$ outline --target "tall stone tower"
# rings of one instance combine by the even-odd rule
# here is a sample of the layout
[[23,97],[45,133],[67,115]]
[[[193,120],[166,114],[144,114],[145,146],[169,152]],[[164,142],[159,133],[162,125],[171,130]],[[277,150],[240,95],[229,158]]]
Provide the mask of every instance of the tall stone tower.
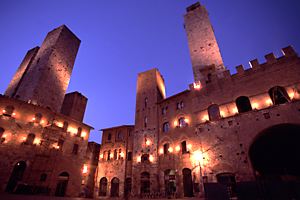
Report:
[[[144,188],[145,190],[150,189],[150,191],[157,191],[159,186],[158,179],[158,112],[159,112],[157,103],[165,98],[165,88],[164,81],[161,75],[157,69],[151,69],[138,75],[137,85],[136,108],[135,121],[134,140],[133,149],[134,149],[133,156],[133,164],[132,173],[134,174],[133,179],[133,190],[135,194],[139,194],[142,192],[140,188]],[[148,177],[150,181],[150,187],[151,188],[147,187],[147,182],[140,183],[141,180],[147,181]],[[142,185],[145,184],[145,187]]]
[[[24,60],[13,78],[5,93],[5,95],[38,105],[46,107],[56,112],[60,111],[69,82],[73,67],[80,43],[80,41],[64,24],[48,33],[40,48],[36,53],[36,49],[31,50],[34,52],[29,52],[25,58],[26,63],[23,66]],[[31,61],[27,63],[27,59]]]
[[185,29],[186,31],[192,64],[194,77],[195,82],[200,81],[203,86],[210,81],[212,75],[217,74],[225,70],[220,52],[214,33],[213,28],[210,22],[209,18],[208,13],[205,7],[198,2],[186,8],[187,12],[184,17]]

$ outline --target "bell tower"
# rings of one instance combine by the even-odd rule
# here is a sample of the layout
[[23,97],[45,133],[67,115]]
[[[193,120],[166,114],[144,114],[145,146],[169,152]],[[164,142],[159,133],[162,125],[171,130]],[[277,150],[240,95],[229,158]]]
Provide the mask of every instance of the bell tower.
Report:
[[196,82],[200,81],[203,86],[210,81],[212,75],[217,74],[225,70],[217,41],[216,40],[213,28],[209,19],[208,13],[205,7],[198,2],[186,8],[186,13],[184,17],[184,23],[187,36],[194,77],[194,81]]

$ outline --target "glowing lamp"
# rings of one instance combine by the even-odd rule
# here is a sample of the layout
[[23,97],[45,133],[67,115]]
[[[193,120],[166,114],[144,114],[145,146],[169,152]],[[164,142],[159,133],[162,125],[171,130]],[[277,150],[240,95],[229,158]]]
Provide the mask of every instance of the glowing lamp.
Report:
[[154,161],[154,159],[153,155],[150,155],[149,157],[149,161],[152,162]]
[[21,140],[22,142],[26,140],[26,137],[24,136],[20,138],[22,139]]
[[258,109],[258,103],[253,103],[252,106],[254,109]]
[[63,123],[61,122],[57,122],[55,123],[56,125],[57,126],[61,128],[63,127]]
[[103,159],[104,155],[103,157],[103,154],[100,154],[100,158]]
[[222,117],[226,116],[225,115],[224,111],[220,111],[221,118]]
[[200,164],[203,160],[203,153],[200,151],[195,151],[193,154],[192,160],[193,158],[194,162],[199,162]]
[[169,147],[168,150],[171,154],[173,152],[173,148],[171,147]]
[[81,138],[82,136],[84,138],[87,134],[87,133],[83,131],[81,134]]
[[39,138],[35,138],[33,143],[37,145],[39,145],[41,141]]
[[163,154],[164,152],[162,148],[159,149],[159,154]]
[[199,80],[198,82],[194,82],[193,85],[194,89],[199,90],[201,89],[201,84]]
[[33,116],[32,121],[35,121],[37,119],[34,117]]
[[202,121],[205,121],[203,122],[208,121],[209,121],[209,119],[207,115],[204,115],[202,119]]
[[180,151],[180,146],[179,145],[175,147],[175,149],[177,152]]
[[192,144],[188,144],[187,146],[189,151],[190,149],[191,151],[192,145]]
[[46,122],[43,120],[41,120],[41,124],[44,124]]
[[124,158],[124,154],[125,156],[124,152],[121,152],[120,155],[121,158]]
[[236,114],[238,113],[238,109],[237,108],[233,108],[232,111],[235,115]]
[[139,155],[137,158],[137,162],[141,162],[141,157]]
[[85,163],[83,166],[82,173],[85,174],[88,172],[88,167]]
[[13,112],[12,115],[13,116],[15,116],[17,114]]
[[189,124],[187,123],[189,123],[189,119],[186,118],[184,119],[185,123]]
[[178,121],[176,119],[174,122],[174,126],[177,127],[178,125]]
[[148,147],[151,143],[150,140],[146,140],[146,144]]
[[294,92],[290,92],[289,94],[288,92],[288,96],[291,98],[289,99],[293,99],[295,95],[295,93]]
[[6,110],[4,109],[1,111],[4,113],[6,113]]

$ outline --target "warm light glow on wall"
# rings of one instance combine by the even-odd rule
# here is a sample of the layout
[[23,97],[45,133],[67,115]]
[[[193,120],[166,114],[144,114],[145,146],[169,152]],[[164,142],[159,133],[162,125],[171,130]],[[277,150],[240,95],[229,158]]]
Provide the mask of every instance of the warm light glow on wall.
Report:
[[150,155],[149,157],[149,161],[152,162],[154,161],[154,159],[153,155]]
[[137,158],[137,162],[141,162],[141,157],[139,155]]
[[46,122],[43,120],[41,120],[41,124],[44,124]]
[[189,152],[192,148],[192,144],[189,144],[187,145]]
[[193,85],[194,89],[199,90],[201,89],[201,84],[199,80],[198,82],[194,82]]
[[150,140],[147,139],[146,141],[146,145],[149,146],[151,144]]
[[173,148],[171,147],[169,147],[168,150],[171,154],[173,152]]
[[273,103],[271,99],[267,99],[266,102],[266,103],[268,106],[272,106],[273,104]]
[[225,112],[224,111],[220,111],[220,115],[221,117],[225,117]]
[[103,159],[104,158],[103,154],[100,154],[100,158]]
[[177,152],[180,151],[180,146],[178,144],[175,148],[175,149]]
[[208,115],[204,115],[202,119],[203,122],[209,121],[209,119]]
[[159,150],[159,154],[163,154],[164,153],[163,148],[160,148]]
[[32,121],[35,121],[37,119],[34,117],[33,116]]
[[63,127],[63,122],[55,122],[55,125],[61,128]]
[[189,124],[189,120],[190,119],[186,118],[184,119],[185,123]]
[[85,138],[87,134],[84,130],[81,134],[81,137]]
[[88,172],[88,168],[87,164],[84,164],[83,166],[82,173],[85,174]]
[[59,144],[53,144],[53,146],[52,144],[53,148],[57,149],[61,148],[57,145]]
[[16,113],[14,112],[13,111],[12,116],[16,116]]
[[177,118],[174,122],[174,126],[177,127],[178,125],[178,123]]
[[39,145],[41,141],[41,139],[39,138],[35,138],[33,143],[37,145]]
[[199,150],[194,152],[193,153],[191,158],[193,162],[202,164],[203,162],[203,153]]
[[2,138],[6,138],[7,136],[8,135],[4,134],[3,133]]
[[236,107],[232,109],[232,113],[235,114],[239,113],[238,112],[238,109]]
[[27,139],[25,138],[27,137],[23,136],[21,137],[20,138],[21,142],[23,142]]
[[124,158],[125,155],[124,152],[121,152],[120,155],[121,158]]
[[67,130],[67,132],[69,132],[75,135],[76,134],[78,130],[76,128],[69,126]]
[[4,113],[6,113],[6,110],[4,109],[1,111]]
[[252,105],[251,105],[253,109],[258,109],[259,105],[258,103],[252,103]]
[[289,96],[291,100],[294,99],[295,94],[296,93],[292,91],[288,93],[288,97]]

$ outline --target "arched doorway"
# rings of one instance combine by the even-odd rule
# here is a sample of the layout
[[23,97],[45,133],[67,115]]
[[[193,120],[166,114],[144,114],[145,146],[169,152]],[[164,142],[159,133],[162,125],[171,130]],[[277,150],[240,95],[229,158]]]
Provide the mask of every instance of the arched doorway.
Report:
[[102,177],[100,180],[99,192],[99,196],[106,196],[107,194],[107,184],[108,182],[106,177]]
[[141,174],[141,179],[140,192],[141,194],[145,194],[150,193],[150,174],[148,172],[144,172],[142,173]]
[[114,177],[111,182],[111,192],[110,196],[113,197],[118,197],[119,195],[119,179],[115,177]]
[[[265,187],[268,187],[268,191],[271,191],[272,193],[276,192],[276,196],[283,194],[295,197],[295,190],[300,189],[300,188],[296,189],[296,184],[299,188],[300,180],[300,147],[299,143],[300,139],[300,125],[292,124],[279,124],[266,129],[259,134],[255,139],[249,149],[249,155],[255,175],[258,181],[264,181]],[[274,184],[280,185],[280,187],[276,185],[276,190]]]
[[20,161],[16,163],[12,172],[10,178],[6,187],[5,191],[10,193],[14,191],[19,181],[21,181],[23,177],[26,167],[27,166],[25,161]]
[[127,196],[131,193],[132,185],[132,179],[130,178],[126,178],[125,181],[124,192],[125,196]]
[[183,183],[184,193],[184,197],[193,197],[193,186],[191,170],[187,168],[185,168],[182,170],[183,178]]
[[60,175],[59,173],[58,180],[55,192],[55,196],[65,196],[66,191],[69,179],[69,174],[66,172],[62,172]]
[[174,194],[176,191],[176,185],[175,174],[175,170],[172,170],[168,169],[164,171],[165,188],[165,191],[168,196],[170,195],[174,195]]

